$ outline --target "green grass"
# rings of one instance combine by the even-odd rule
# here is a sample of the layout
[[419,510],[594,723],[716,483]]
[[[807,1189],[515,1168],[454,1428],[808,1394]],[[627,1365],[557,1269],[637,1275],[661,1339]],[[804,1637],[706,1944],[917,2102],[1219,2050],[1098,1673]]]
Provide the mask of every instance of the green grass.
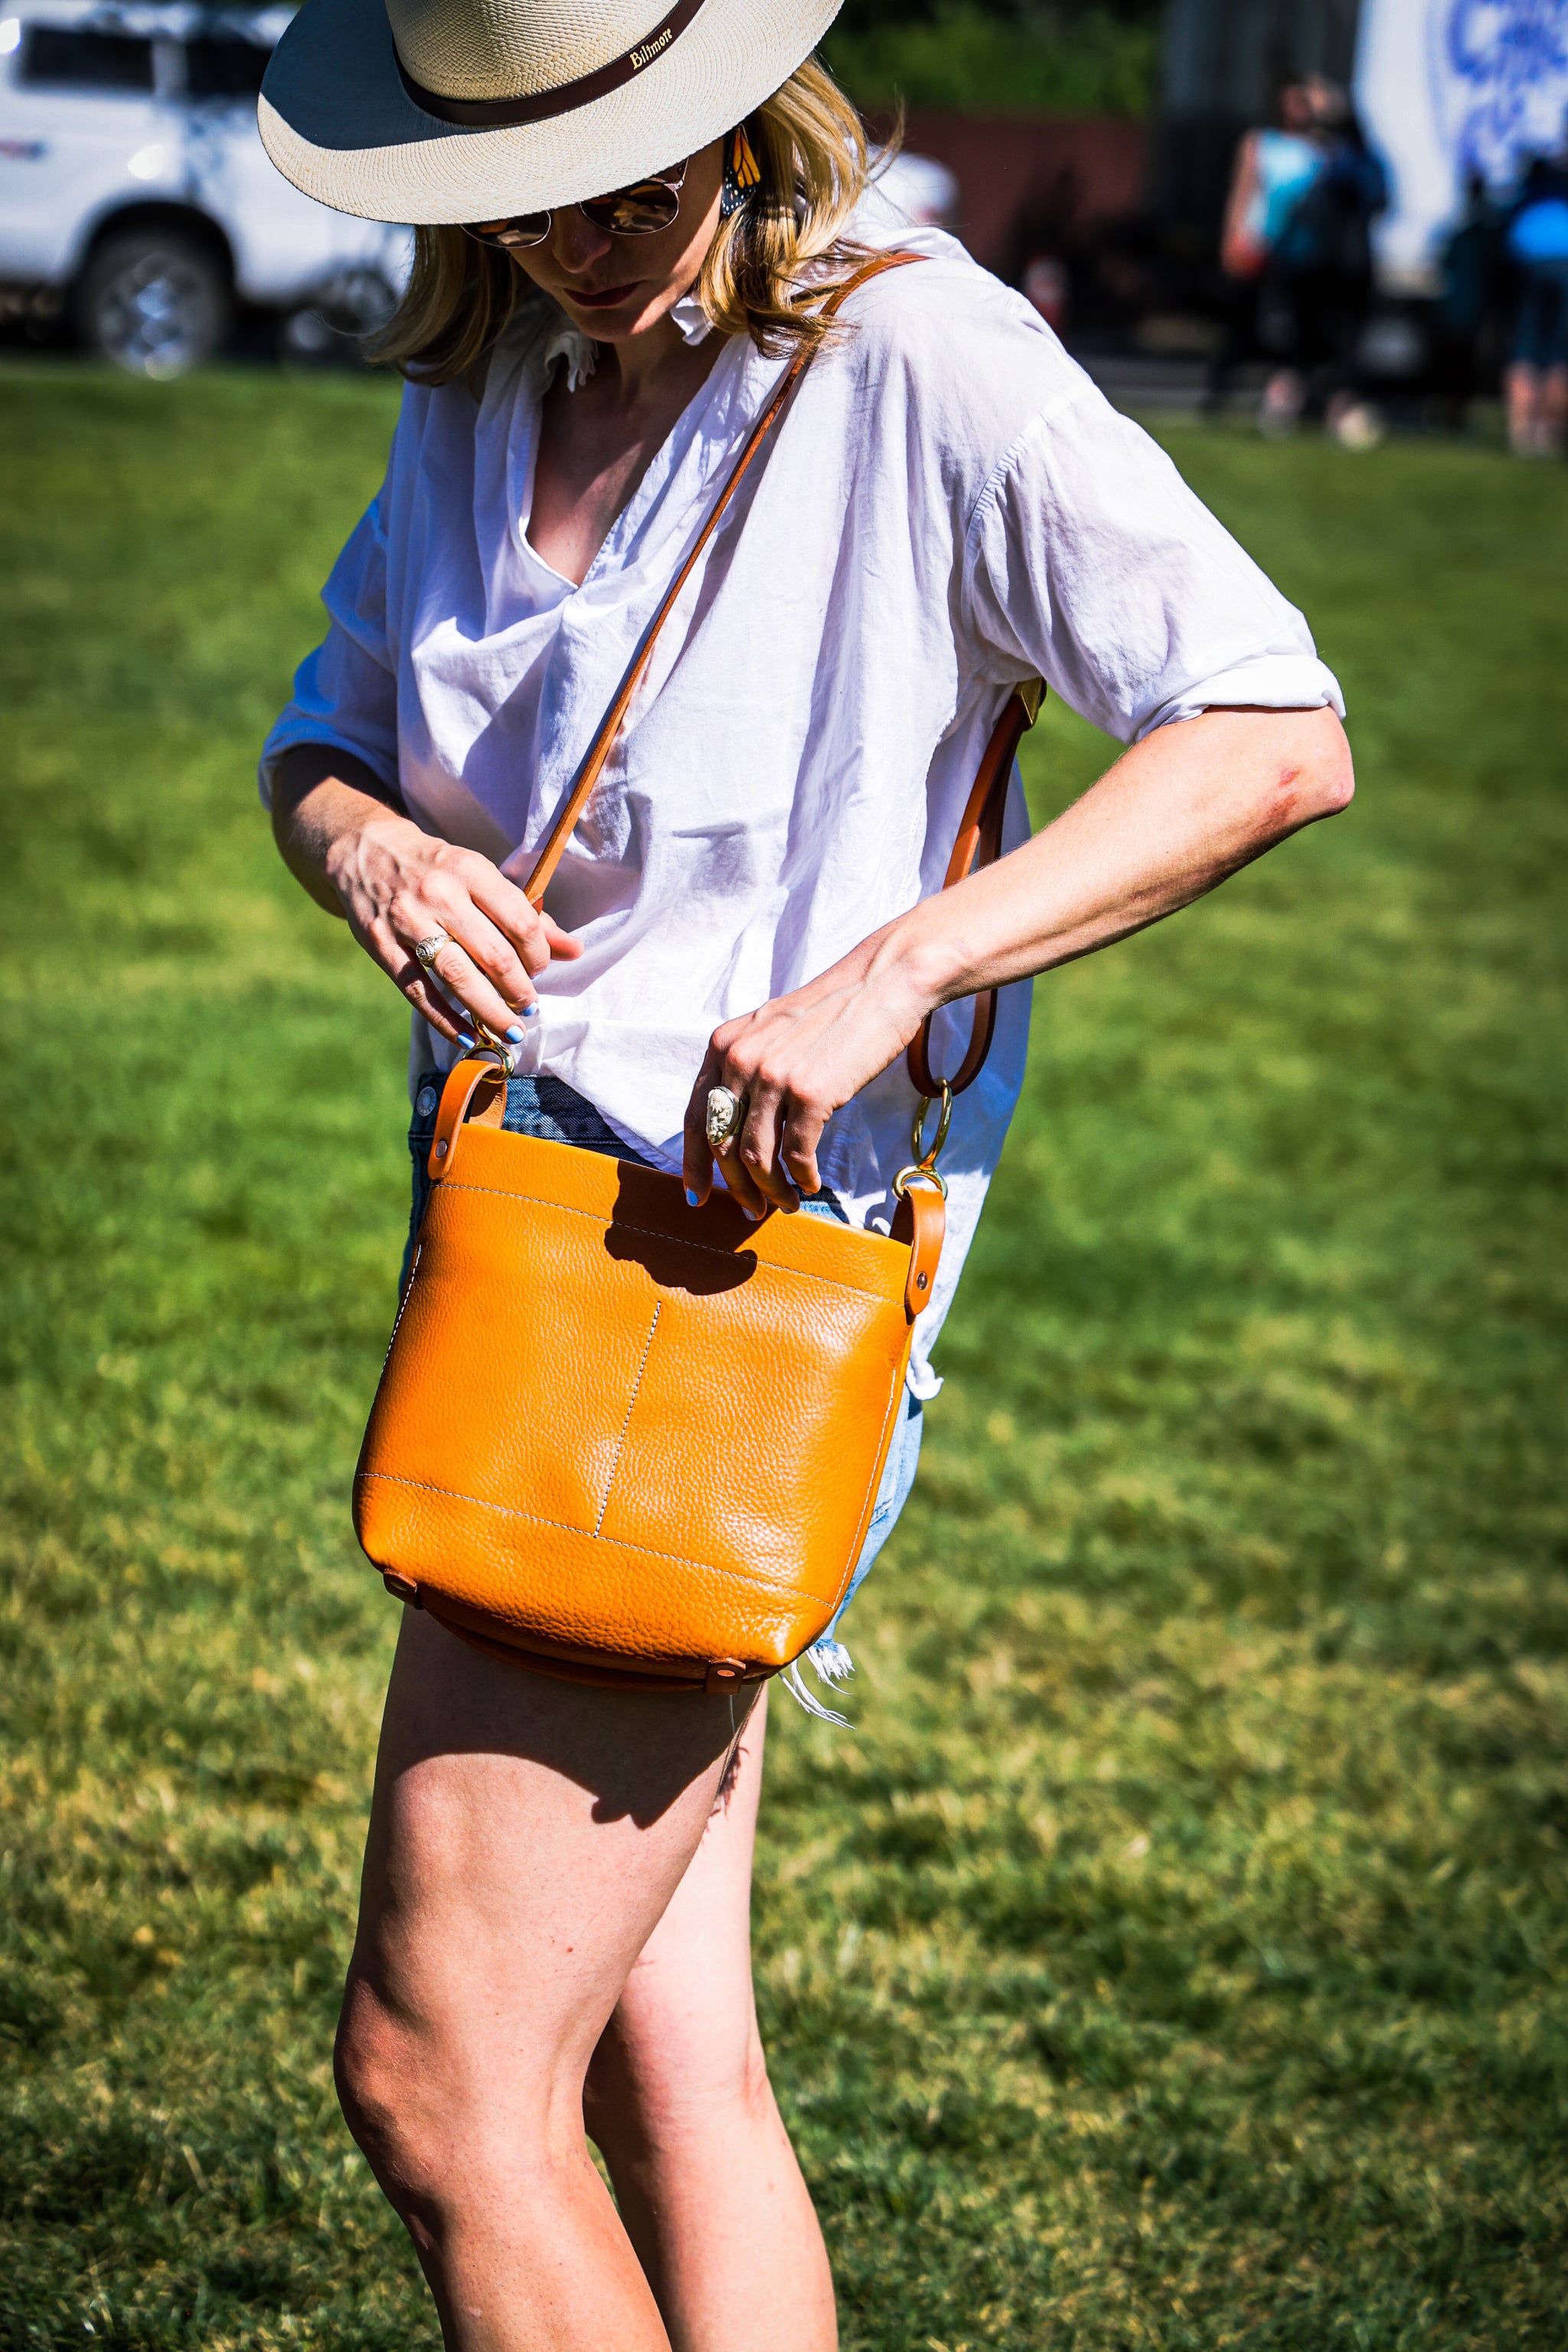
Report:
[[[1393,444],[1370,457],[1173,429],[1178,461],[1310,615],[1352,697],[1359,802],[1167,927],[1041,983],[1029,1087],[948,1336],[918,1492],[858,1614],[853,1738],[778,1708],[757,1913],[761,2002],[779,2088],[826,2222],[851,2348],[1414,2352],[1568,2345],[1568,1526],[1563,1477],[1563,1068],[1567,476],[1458,446]],[[227,374],[161,389],[30,367],[2,377],[5,1162],[0,1833],[0,2345],[412,2351],[435,2340],[413,2261],[336,2116],[327,2063],[394,1609],[351,1542],[345,1488],[388,1324],[405,1210],[403,1022],[394,995],[282,876],[252,795],[253,751],[316,628],[315,587],[378,475],[394,401],[376,383]],[[1109,747],[1053,708],[1028,757],[1042,814],[1089,782]]]

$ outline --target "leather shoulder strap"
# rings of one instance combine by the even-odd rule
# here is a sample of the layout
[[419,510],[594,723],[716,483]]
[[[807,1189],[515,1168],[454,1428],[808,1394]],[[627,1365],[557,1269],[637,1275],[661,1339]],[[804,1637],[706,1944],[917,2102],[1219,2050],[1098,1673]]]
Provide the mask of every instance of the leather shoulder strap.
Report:
[[[1023,735],[1034,723],[1044,695],[1043,684],[1037,680],[1016,688],[1008,698],[984,752],[964,811],[942,886],[944,890],[997,859],[1000,850],[1012,765]],[[955,1076],[945,1082],[953,1097],[965,1090],[980,1073],[988,1054],[994,1029],[997,999],[994,988],[976,996],[969,1042]],[[917,1091],[931,1101],[942,1094],[944,1081],[933,1075],[930,1060],[932,1016],[928,1015],[907,1050],[907,1068]]]
[[[649,625],[593,741],[524,887],[526,896],[537,908],[607,760],[637,688],[646,672],[663,625],[766,436],[810,365],[816,352],[808,345],[798,351],[757,420],[687,556]],[[879,275],[921,259],[915,253],[899,250],[874,257],[831,293],[821,306],[820,317],[831,320],[849,295]]]

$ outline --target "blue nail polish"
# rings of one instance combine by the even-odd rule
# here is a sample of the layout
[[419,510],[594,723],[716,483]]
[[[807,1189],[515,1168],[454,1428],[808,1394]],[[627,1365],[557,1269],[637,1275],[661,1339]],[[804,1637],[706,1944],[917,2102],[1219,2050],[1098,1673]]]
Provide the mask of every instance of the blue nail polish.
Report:
[[538,1017],[539,1008],[537,1001],[533,1001],[523,1008],[522,1018],[526,1021]]
[[470,1031],[461,1030],[458,1033],[458,1043],[466,1048],[473,1048],[477,1043],[476,1034]]
[[688,1186],[685,1190],[685,1198],[688,1205],[695,1208],[700,1204],[699,1194]]
[[525,1033],[523,1029],[520,1024],[514,1024],[507,1028],[504,1034],[508,1042],[518,1043],[523,1039]]

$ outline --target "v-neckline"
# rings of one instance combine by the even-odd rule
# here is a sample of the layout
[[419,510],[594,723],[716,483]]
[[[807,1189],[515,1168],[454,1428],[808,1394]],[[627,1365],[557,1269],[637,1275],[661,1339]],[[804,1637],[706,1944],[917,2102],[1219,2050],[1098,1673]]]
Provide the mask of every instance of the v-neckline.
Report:
[[583,593],[634,537],[650,508],[685,460],[693,442],[706,437],[710,446],[700,464],[691,497],[700,498],[733,437],[731,433],[702,436],[700,412],[724,390],[732,397],[748,356],[743,338],[726,337],[709,371],[647,461],[626,501],[613,518],[580,582],[574,582],[542,555],[530,537],[542,434],[543,403],[552,385],[544,378],[542,335],[521,369],[517,394],[527,403],[525,468],[510,519],[518,544],[533,565],[566,593],[562,602]]

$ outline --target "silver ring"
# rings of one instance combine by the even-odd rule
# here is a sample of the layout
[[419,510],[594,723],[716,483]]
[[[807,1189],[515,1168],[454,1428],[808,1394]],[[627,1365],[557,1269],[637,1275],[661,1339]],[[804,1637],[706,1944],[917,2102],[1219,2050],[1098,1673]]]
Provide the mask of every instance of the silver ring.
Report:
[[744,1118],[748,1098],[722,1086],[716,1086],[710,1090],[707,1097],[705,1119],[706,1137],[710,1149],[717,1152],[728,1147],[739,1134]]
[[443,929],[438,929],[415,944],[414,952],[416,961],[427,974],[435,974],[435,958],[443,947],[452,943],[450,935]]

